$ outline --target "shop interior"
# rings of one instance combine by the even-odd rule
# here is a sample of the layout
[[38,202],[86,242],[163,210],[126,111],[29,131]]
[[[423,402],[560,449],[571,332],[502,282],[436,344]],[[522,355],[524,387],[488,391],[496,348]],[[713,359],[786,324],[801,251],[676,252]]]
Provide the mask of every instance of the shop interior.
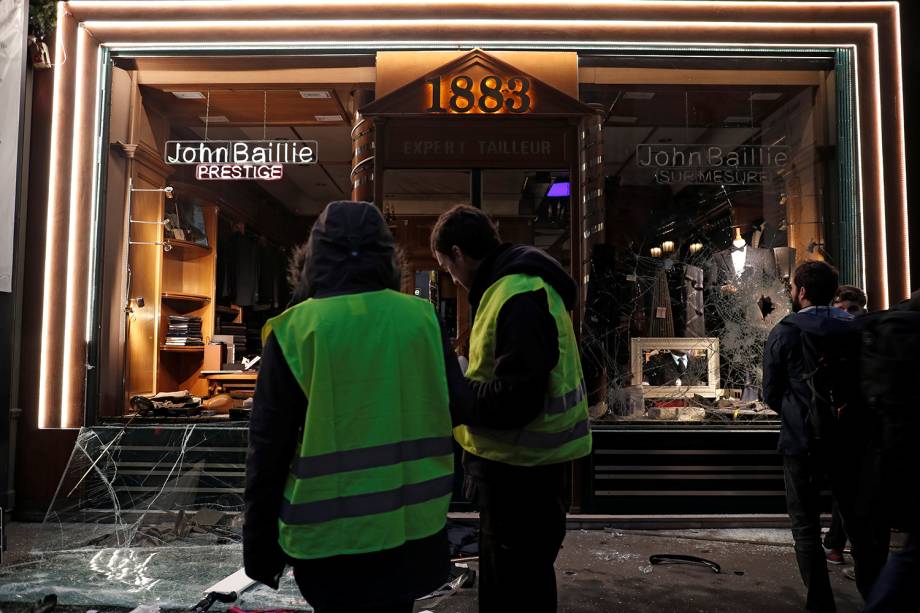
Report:
[[591,326],[582,331],[587,364],[606,373],[608,407],[595,417],[602,422],[701,422],[722,424],[779,419],[762,401],[762,351],[769,330],[791,311],[788,280],[797,263],[809,259],[824,259],[840,265],[832,227],[836,178],[834,73],[826,71],[748,73],[751,84],[735,85],[736,71],[712,72],[702,82],[680,85],[659,82],[583,86],[581,95],[586,102],[601,102],[607,110],[604,132],[606,241],[593,251],[587,305]]
[[[583,338],[586,368],[606,372],[606,407],[599,421],[723,421],[775,419],[760,403],[759,348],[771,326],[789,311],[787,280],[797,261],[839,257],[825,219],[833,214],[835,123],[833,73],[824,70],[684,71],[601,67],[582,71],[580,99],[603,110],[605,241],[592,249]],[[257,377],[262,324],[288,304],[287,261],[291,250],[306,239],[312,222],[328,201],[350,199],[355,92],[374,89],[374,56],[352,55],[305,58],[138,58],[117,61],[113,70],[105,237],[118,257],[104,258],[104,344],[114,349],[101,378],[98,418],[103,421],[244,420]],[[571,199],[568,170],[469,170],[402,170],[385,173],[382,211],[405,255],[404,290],[434,303],[460,350],[470,322],[465,297],[436,266],[427,239],[438,214],[455,204],[478,202],[495,219],[504,240],[540,246],[571,270],[573,226],[583,222]],[[278,180],[208,181],[196,179],[194,166],[164,163],[166,141],[260,141],[317,141],[317,163],[285,166]],[[138,144],[129,157],[118,144]]]
[[[120,313],[124,348],[124,382],[103,381],[103,388],[123,387],[124,393],[103,393],[99,416],[106,422],[134,419],[161,421],[245,419],[256,381],[263,323],[286,308],[290,295],[286,270],[292,249],[307,239],[311,224],[329,201],[351,198],[353,94],[358,90],[373,90],[372,58],[342,57],[334,70],[328,56],[305,68],[302,61],[268,71],[257,59],[233,61],[234,69],[213,58],[186,59],[140,58],[116,66],[113,71],[112,123],[133,123],[134,141],[147,151],[148,164],[135,152],[132,185],[125,187],[130,210],[124,240],[127,256],[123,272],[112,266],[111,278],[123,283],[124,307]],[[483,209],[493,215],[505,240],[541,246],[567,266],[570,259],[569,171],[471,170],[387,171],[383,212],[404,256],[403,290],[434,302],[455,341],[469,327],[466,302],[447,274],[439,272],[429,247],[429,234],[439,214],[455,204],[472,202],[471,191],[478,188]],[[252,141],[281,140],[316,141],[319,156],[316,164],[285,166],[281,179],[258,181],[205,181],[196,179],[195,166],[163,164],[167,141]],[[323,82],[259,83],[260,79],[283,80],[285,71],[323,76]],[[109,215],[110,236],[116,226],[116,215]],[[113,338],[120,334],[111,320],[108,327]],[[109,295],[116,296],[117,284],[109,282]]]

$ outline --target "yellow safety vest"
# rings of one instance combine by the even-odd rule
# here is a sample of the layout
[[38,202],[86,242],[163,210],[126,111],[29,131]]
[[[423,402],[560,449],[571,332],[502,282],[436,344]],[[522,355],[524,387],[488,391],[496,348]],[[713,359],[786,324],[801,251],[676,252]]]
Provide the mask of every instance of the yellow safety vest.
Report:
[[306,300],[267,322],[264,333],[273,332],[296,380],[300,383],[308,402],[302,438],[290,471],[279,519],[279,544],[290,557],[305,559],[379,551],[434,534],[444,527],[453,485],[453,455],[448,393],[441,332],[434,310],[428,302],[390,290]]
[[531,466],[560,463],[589,455],[592,444],[589,428],[587,399],[577,343],[571,321],[562,299],[553,287],[537,276],[513,274],[501,278],[490,286],[483,295],[471,333],[470,344],[470,362],[466,377],[485,383],[495,378],[494,372],[496,328],[501,307],[514,295],[543,289],[546,293],[550,312],[556,323],[559,341],[559,359],[551,374],[543,409],[529,424],[519,429],[496,429],[477,426],[459,426],[453,429],[455,438],[464,449],[477,456],[514,465]]

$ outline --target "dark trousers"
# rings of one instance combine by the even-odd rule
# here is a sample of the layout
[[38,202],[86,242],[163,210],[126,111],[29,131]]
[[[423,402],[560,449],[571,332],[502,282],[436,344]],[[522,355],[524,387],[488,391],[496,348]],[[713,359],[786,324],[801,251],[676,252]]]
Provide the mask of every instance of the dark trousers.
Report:
[[381,551],[302,560],[290,559],[295,581],[304,597],[317,613],[411,613],[415,599],[435,590],[447,580],[450,566],[446,529],[435,534],[416,540],[407,541],[401,546]]
[[843,552],[847,541],[847,535],[843,526],[843,522],[836,499],[834,499],[832,506],[832,519],[830,527],[828,531],[825,535],[823,543],[825,548]]
[[532,468],[518,467],[488,471],[486,475],[467,475],[467,495],[477,502],[480,510],[480,552],[479,613],[522,611],[529,613],[554,613],[558,607],[554,564],[565,535],[566,504],[565,499],[565,474],[570,465],[566,463]]
[[863,597],[867,598],[874,582],[886,560],[888,543],[888,531],[864,516],[856,517],[855,502],[859,477],[859,465],[829,453],[816,452],[802,455],[788,455],[783,458],[787,508],[791,521],[797,562],[802,579],[807,589],[806,610],[823,612],[836,610],[820,535],[821,490],[828,483],[838,505],[845,530],[851,542],[858,588]]
[[903,549],[891,555],[877,580],[867,601],[867,605],[863,613],[914,613],[920,610],[920,533],[911,531],[908,535]]

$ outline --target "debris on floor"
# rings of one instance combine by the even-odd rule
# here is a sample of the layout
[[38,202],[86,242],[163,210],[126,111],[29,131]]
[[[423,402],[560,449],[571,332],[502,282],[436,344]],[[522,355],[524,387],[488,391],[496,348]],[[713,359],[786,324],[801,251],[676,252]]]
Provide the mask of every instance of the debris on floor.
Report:
[[718,575],[721,571],[720,565],[710,560],[691,555],[677,554],[655,554],[649,557],[650,565],[671,564],[683,564],[703,566],[708,568]]
[[470,588],[474,587],[476,583],[476,571],[472,569],[465,563],[455,563],[451,565],[450,578],[446,583],[431,593],[422,597],[417,599],[417,601],[423,601],[450,596],[458,590]]

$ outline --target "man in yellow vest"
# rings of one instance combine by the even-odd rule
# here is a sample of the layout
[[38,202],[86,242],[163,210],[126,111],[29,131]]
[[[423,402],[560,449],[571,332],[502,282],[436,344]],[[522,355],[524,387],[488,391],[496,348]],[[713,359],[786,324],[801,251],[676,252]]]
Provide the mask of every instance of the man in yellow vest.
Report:
[[587,403],[578,348],[568,311],[576,307],[578,286],[557,262],[536,247],[502,244],[492,221],[480,210],[460,204],[441,215],[431,234],[431,248],[440,265],[457,283],[468,290],[473,319],[466,376],[475,393],[474,403],[453,406],[454,437],[464,449],[465,491],[479,505],[481,530],[479,599],[481,612],[506,611],[555,612],[557,601],[554,563],[565,534],[566,501],[565,484],[571,461],[591,453]]
[[250,424],[245,495],[244,562],[247,575],[276,589],[285,564],[291,564],[300,591],[318,613],[346,612],[411,613],[415,599],[438,588],[447,577],[449,560],[444,524],[454,481],[449,389],[468,389],[430,303],[399,292],[400,278],[393,238],[380,212],[370,203],[333,201],[318,218],[292,272],[295,289],[291,307],[265,324],[263,353]]

